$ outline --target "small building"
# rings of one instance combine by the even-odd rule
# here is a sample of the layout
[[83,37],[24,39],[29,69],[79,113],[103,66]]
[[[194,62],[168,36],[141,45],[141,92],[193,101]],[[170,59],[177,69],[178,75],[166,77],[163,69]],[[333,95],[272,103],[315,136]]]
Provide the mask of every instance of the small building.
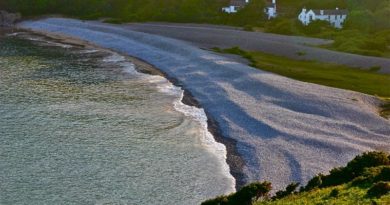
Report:
[[313,9],[308,10],[304,7],[298,17],[299,21],[301,21],[303,25],[308,25],[313,21],[320,20],[327,21],[333,26],[340,29],[342,28],[348,14],[348,10],[343,9],[339,9],[337,8],[333,10],[311,10]]
[[276,18],[277,14],[276,0],[268,0],[264,9],[264,11],[269,21],[272,18]]
[[[222,11],[231,14],[229,13],[234,13],[238,12],[241,8],[245,7],[249,2],[249,0],[231,0],[229,6],[225,7],[222,8]],[[276,0],[267,0],[266,7],[265,5],[264,11],[268,19],[274,18],[278,15],[277,14]]]
[[225,7],[222,8],[222,11],[228,13],[234,13],[238,12],[238,10],[244,7],[245,7],[246,4],[249,3],[249,0],[231,0],[229,6]]

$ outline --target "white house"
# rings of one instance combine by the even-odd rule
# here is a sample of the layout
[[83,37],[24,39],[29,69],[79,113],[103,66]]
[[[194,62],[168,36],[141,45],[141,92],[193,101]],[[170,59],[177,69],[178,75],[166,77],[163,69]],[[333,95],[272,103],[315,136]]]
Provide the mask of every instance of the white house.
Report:
[[[246,6],[249,2],[249,0],[231,0],[229,6],[225,7],[222,8],[222,11],[228,13],[234,13],[238,12],[238,10]],[[276,0],[268,0],[266,5],[264,9],[265,14],[266,14],[268,19],[275,18],[277,15],[276,4]]]
[[228,13],[235,13],[240,9],[244,7],[248,2],[249,4],[249,0],[231,0],[229,6],[225,7],[222,8],[222,11]]
[[266,5],[264,9],[265,14],[266,14],[268,19],[275,18],[277,15],[277,13],[276,0],[268,0]]
[[301,13],[299,14],[298,18],[304,25],[308,25],[313,21],[318,20],[322,20],[330,22],[331,25],[337,28],[342,28],[348,14],[348,10],[340,9],[337,8],[333,10],[311,10],[313,9],[308,10],[305,8],[303,8]]

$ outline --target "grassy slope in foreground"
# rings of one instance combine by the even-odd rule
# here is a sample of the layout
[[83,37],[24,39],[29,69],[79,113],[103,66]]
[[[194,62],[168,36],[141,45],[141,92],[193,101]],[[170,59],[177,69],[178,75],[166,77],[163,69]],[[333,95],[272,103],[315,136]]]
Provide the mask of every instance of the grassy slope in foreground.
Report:
[[[390,204],[390,193],[378,199],[366,197],[366,194],[370,187],[355,187],[348,184],[342,185],[331,187],[313,190],[313,191],[296,194],[291,195],[282,199],[277,200],[273,201],[266,201],[255,203],[255,205],[307,205],[311,204],[324,205],[372,205],[370,204],[386,205]],[[333,193],[337,193],[337,195],[333,195]]]
[[[374,68],[371,70],[362,70],[345,66],[328,63],[322,63],[314,61],[296,60],[260,52],[250,52],[244,51],[237,47],[221,50],[215,47],[214,51],[239,55],[247,59],[251,62],[251,66],[267,71],[298,80],[332,87],[346,89],[376,96],[385,101],[381,114],[384,116],[390,116],[390,74],[380,74],[376,72],[378,68]],[[304,53],[297,53],[297,55],[304,55]]]
[[275,196],[270,199],[269,193],[272,188],[270,182],[256,182],[244,187],[236,193],[226,196],[220,196],[202,203],[202,205],[253,205],[312,205],[310,204],[323,205],[364,205],[375,204],[386,205],[390,204],[390,155],[384,152],[368,152],[356,157],[345,166],[332,169],[328,175],[319,174],[311,179],[306,186],[302,187],[300,191],[296,191],[299,184],[288,185],[285,190],[277,192]]
[[[378,199],[366,197],[366,194],[370,187],[355,187],[348,184],[314,190],[313,191],[296,194],[291,195],[282,199],[273,201],[255,203],[255,205],[309,205],[311,204],[322,205],[372,205],[370,204],[386,205],[390,204],[390,193]],[[333,195],[333,193],[337,193],[337,195]]]

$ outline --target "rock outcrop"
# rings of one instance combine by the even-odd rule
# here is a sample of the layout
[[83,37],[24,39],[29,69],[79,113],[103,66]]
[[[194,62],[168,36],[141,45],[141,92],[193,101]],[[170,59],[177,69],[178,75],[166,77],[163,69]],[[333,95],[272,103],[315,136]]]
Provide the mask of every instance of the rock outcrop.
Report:
[[6,11],[0,10],[0,27],[12,27],[15,23],[21,19],[21,15],[18,13],[10,13]]

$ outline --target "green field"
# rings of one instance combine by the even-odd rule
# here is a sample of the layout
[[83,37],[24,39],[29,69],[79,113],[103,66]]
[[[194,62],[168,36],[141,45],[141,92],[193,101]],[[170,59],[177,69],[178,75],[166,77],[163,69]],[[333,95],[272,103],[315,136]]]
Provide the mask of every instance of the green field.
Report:
[[[312,61],[297,60],[279,56],[258,52],[252,52],[244,51],[237,47],[228,49],[222,49],[214,48],[214,51],[239,55],[247,59],[251,62],[251,66],[267,71],[298,80],[332,87],[350,90],[376,96],[384,101],[383,109],[381,112],[383,116],[390,116],[390,74],[381,74],[376,72],[381,68],[375,67],[369,70],[364,70],[356,68],[351,68],[346,66]],[[297,53],[297,55],[305,55],[305,53]]]

